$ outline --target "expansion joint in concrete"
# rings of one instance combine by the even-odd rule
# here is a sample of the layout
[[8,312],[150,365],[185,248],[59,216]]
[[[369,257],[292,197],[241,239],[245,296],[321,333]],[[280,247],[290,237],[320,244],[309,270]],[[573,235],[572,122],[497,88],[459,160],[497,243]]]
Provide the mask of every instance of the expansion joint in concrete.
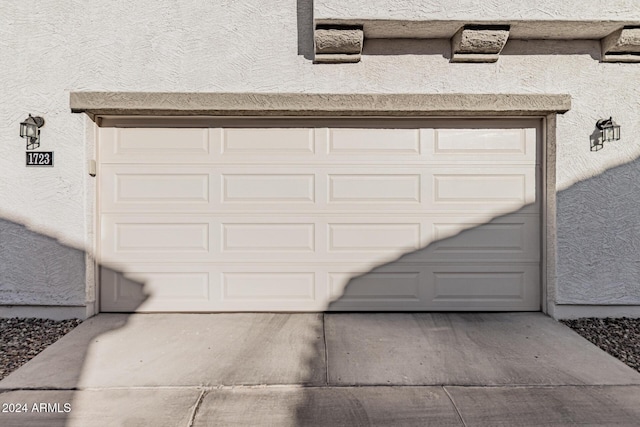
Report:
[[326,326],[325,328],[326,323],[325,321],[326,313],[322,313],[322,328],[323,336],[325,364],[325,384],[329,386],[329,358],[327,342],[326,335]]
[[462,425],[466,427],[467,425],[464,420],[460,411],[453,398],[444,385],[443,387],[442,385],[442,389],[445,394],[446,394],[454,409],[458,417],[458,418]]
[[207,394],[207,390],[203,389],[199,395],[195,403],[192,411],[190,415],[187,427],[193,427],[194,423],[195,423],[195,419],[205,396]]

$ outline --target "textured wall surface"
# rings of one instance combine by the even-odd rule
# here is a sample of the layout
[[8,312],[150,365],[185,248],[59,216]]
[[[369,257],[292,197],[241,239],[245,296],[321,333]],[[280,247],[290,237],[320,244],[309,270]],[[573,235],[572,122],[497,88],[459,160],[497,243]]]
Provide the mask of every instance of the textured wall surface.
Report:
[[[85,117],[69,112],[69,91],[142,91],[400,93],[566,93],[572,95],[572,110],[558,118],[557,176],[558,202],[558,301],[565,303],[640,303],[640,226],[638,218],[640,169],[635,161],[640,155],[640,65],[599,63],[599,41],[509,41],[496,64],[451,64],[447,58],[450,41],[366,41],[360,64],[315,65],[309,60],[311,11],[308,0],[277,0],[267,3],[262,0],[229,1],[175,0],[113,1],[3,0],[0,21],[0,197],[0,236],[5,243],[0,252],[0,303],[81,303],[85,298],[85,258],[79,255],[88,248],[92,179],[86,174],[87,133]],[[538,19],[591,19],[604,13],[605,18],[640,18],[640,4],[635,0],[610,1],[603,12],[600,1],[487,1],[360,1],[323,2],[346,8],[361,7],[389,17],[413,7],[437,9],[443,20],[471,12],[480,19],[513,18],[514,13]],[[18,137],[18,125],[29,113],[45,116],[41,150],[55,150],[55,168],[24,168],[24,141]],[[603,150],[591,153],[589,139],[597,119],[611,116],[622,125],[623,140],[605,145]],[[37,270],[29,253],[51,252],[56,268]],[[46,242],[59,241],[56,251],[29,233],[39,233]],[[18,276],[21,271],[29,272],[30,281]],[[23,242],[17,234],[26,233]]]
[[[600,174],[577,183],[560,193],[558,199],[559,226],[558,231],[559,258],[558,273],[559,291],[557,297],[557,303],[610,304],[639,304],[640,297],[640,159],[610,169]],[[627,144],[635,139],[626,139]],[[613,148],[611,143],[607,148]]]
[[56,240],[43,234],[29,230],[23,225],[0,219],[0,288],[0,304],[33,305],[81,305],[85,304],[84,287],[84,256],[83,251],[63,244]]
[[535,20],[591,20],[640,19],[640,12],[637,0],[611,0],[607,1],[595,0],[569,0],[565,1],[551,0],[491,0],[485,1],[467,0],[316,0],[314,7],[317,19],[336,17],[343,19],[358,18],[370,19],[453,20],[475,19],[480,20],[522,19]]

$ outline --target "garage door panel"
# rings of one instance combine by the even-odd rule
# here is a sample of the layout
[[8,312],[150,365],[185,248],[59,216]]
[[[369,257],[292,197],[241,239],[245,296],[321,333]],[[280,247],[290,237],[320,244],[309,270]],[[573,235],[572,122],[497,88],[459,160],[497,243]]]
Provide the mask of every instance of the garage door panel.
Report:
[[313,300],[315,296],[315,273],[311,272],[306,273],[292,272],[287,273],[283,272],[222,272],[223,294],[223,300],[229,301],[234,300],[245,300],[249,299],[258,300],[273,300],[290,299]]
[[226,161],[266,161],[271,162],[282,159],[300,158],[307,161],[311,160],[316,152],[315,145],[315,138],[316,130],[312,128],[250,128],[246,129],[238,128],[222,129],[222,135],[221,160]]
[[[142,264],[130,263],[126,266],[118,265],[117,271],[103,268],[101,272],[101,306],[104,311],[204,311],[222,308],[218,296],[220,292],[216,270],[210,266],[201,264],[193,264],[186,266],[148,263]],[[133,306],[132,309],[121,309],[127,306]]]
[[536,164],[536,130],[532,128],[495,129],[434,129],[422,130],[422,137],[424,141],[426,158],[433,161],[454,163],[467,162],[494,164],[508,163],[513,164]]
[[397,250],[408,251],[419,249],[421,238],[420,223],[360,223],[328,223],[328,252],[385,252]]
[[222,203],[278,203],[282,202],[289,203],[313,203],[315,199],[315,176],[311,174],[295,174],[253,173],[249,174],[227,173],[223,172],[222,177],[223,186]]
[[348,174],[329,174],[329,203],[354,203],[371,202],[383,204],[394,204],[398,202],[416,204],[420,204],[420,174],[398,174],[380,173],[376,174],[358,173]]
[[525,215],[501,217],[491,221],[484,220],[480,217],[451,215],[444,217],[435,217],[429,220],[427,234],[427,245],[423,245],[421,249],[407,255],[403,260],[410,261],[450,261],[463,262],[483,260],[493,262],[511,261],[530,262],[538,262],[540,257],[540,251],[538,231],[539,227],[539,217],[532,215]]
[[138,173],[134,174],[123,173],[115,175],[115,202],[149,201],[165,203],[200,202],[206,204],[209,200],[209,174],[191,174],[187,173],[177,174],[142,174]]
[[421,288],[425,288],[424,275],[418,267],[403,269],[398,268],[372,272],[363,271],[357,272],[329,272],[329,287],[332,300],[338,300],[342,302],[354,301],[365,302],[392,302],[396,303],[407,302],[419,303],[421,299]]
[[128,214],[119,215],[103,215],[101,227],[101,238],[102,242],[100,256],[102,262],[127,261],[210,261],[220,239],[219,229],[211,219],[205,216],[193,216],[189,218],[178,218],[168,215],[160,215],[152,216]]
[[[524,272],[434,272],[435,286],[435,297],[433,301],[467,299],[465,300],[507,299],[520,301],[523,297],[524,285]],[[475,285],[470,287],[468,283],[472,283]]]
[[512,203],[525,204],[526,200],[526,187],[525,182],[526,176],[522,174],[504,174],[498,175],[482,173],[472,174],[442,174],[434,175],[435,190],[434,195],[434,203],[441,203],[469,202],[488,203]]
[[498,309],[502,307],[512,307],[523,310],[540,310],[539,269],[538,264],[475,265],[467,264],[446,268],[442,266],[429,268],[433,283],[433,297],[431,304],[436,308],[440,306],[463,310],[476,310],[481,307],[489,309]]
[[220,284],[219,300],[226,310],[253,311],[271,311],[276,310],[299,311],[317,311],[324,310],[328,296],[328,290],[325,285],[326,279],[326,272],[322,266],[306,263],[272,263],[234,264],[225,264],[214,267]]
[[210,163],[216,159],[216,146],[219,146],[219,130],[200,128],[193,129],[177,128],[101,128],[99,132],[99,155],[102,163],[134,163],[138,164],[159,163]]
[[143,224],[129,223],[127,224],[115,224],[115,233],[114,250],[120,252],[169,252],[176,253],[184,251],[193,252],[208,252],[209,246],[209,223],[191,223],[187,224],[175,223]]
[[375,158],[374,155],[394,155],[401,154],[410,159],[412,157],[419,159],[421,154],[420,141],[420,130],[416,129],[367,129],[345,128],[337,128],[335,129],[329,129],[328,139],[329,137],[328,153],[334,157],[345,156],[353,157],[354,155]]
[[207,212],[212,210],[220,196],[217,183],[219,179],[212,172],[211,168],[206,166],[166,165],[110,165],[101,166],[100,177],[101,208],[102,212]]
[[344,264],[328,266],[327,284],[330,298],[329,311],[367,310],[380,311],[389,311],[424,310],[430,298],[429,289],[429,278],[428,271],[424,265],[418,264],[409,265],[395,264],[384,265],[372,268],[362,264]]
[[512,213],[519,209],[523,212],[538,212],[538,206],[536,191],[536,167],[518,168],[493,166],[495,167],[473,167],[461,168],[457,167],[441,168],[435,168],[429,173],[427,178],[432,185],[425,186],[428,194],[427,199],[431,202],[427,209],[440,210],[465,210],[470,212],[487,211],[497,214]]
[[318,150],[314,160],[317,164],[346,165],[358,165],[363,166],[383,163],[387,165],[403,166],[412,165],[423,165],[429,162],[424,153],[424,143],[421,137],[421,129],[409,129],[381,128],[373,129],[351,128],[324,128],[317,130],[316,138]]
[[210,272],[153,272],[145,272],[131,273],[126,275],[129,279],[145,283],[145,292],[157,299],[184,300],[200,300],[209,301],[210,297]]
[[295,224],[286,223],[222,223],[222,252],[239,252],[250,253],[258,251],[271,252],[275,251],[298,252],[314,252],[316,247],[315,240],[315,223]]

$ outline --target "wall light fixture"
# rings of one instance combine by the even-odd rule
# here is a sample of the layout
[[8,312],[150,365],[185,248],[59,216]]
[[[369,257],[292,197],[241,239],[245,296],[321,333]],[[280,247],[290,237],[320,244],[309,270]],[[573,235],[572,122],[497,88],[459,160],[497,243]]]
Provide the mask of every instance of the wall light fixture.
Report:
[[20,136],[27,139],[27,143],[26,150],[34,150],[40,146],[40,128],[44,125],[45,121],[41,116],[32,117],[30,113],[27,119],[20,123]]
[[620,139],[620,126],[615,123],[612,119],[612,116],[608,119],[601,119],[597,121],[596,126],[600,131],[602,142],[608,142],[618,140]]

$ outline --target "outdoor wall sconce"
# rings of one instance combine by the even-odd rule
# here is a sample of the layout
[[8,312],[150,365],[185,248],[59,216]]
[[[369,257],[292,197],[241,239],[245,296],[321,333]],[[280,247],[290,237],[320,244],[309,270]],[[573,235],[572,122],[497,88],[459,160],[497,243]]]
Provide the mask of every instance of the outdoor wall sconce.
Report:
[[44,126],[45,121],[42,117],[38,116],[34,117],[29,114],[29,116],[25,121],[20,123],[20,136],[27,139],[27,143],[26,150],[32,150],[38,148],[40,145],[40,127]]
[[618,140],[620,139],[620,126],[615,123],[611,117],[608,119],[601,119],[597,121],[596,126],[600,131],[602,142],[608,142]]
[[613,121],[611,116],[609,119],[601,119],[596,122],[596,130],[592,134],[590,139],[591,141],[591,151],[597,151],[603,148],[604,142],[616,141],[620,139],[620,126]]

